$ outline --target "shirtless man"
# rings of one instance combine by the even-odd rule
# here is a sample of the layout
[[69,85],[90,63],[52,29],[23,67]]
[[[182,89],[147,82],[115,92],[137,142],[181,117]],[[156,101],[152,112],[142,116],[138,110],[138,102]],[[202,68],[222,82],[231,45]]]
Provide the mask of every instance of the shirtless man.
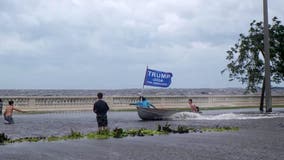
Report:
[[0,99],[0,115],[2,115],[2,111],[3,105],[2,99]]
[[190,107],[192,112],[199,112],[199,107],[192,103],[192,99],[189,99],[188,101],[189,107]]
[[21,112],[25,112],[21,110],[14,107],[14,102],[12,101],[7,102],[10,104],[6,107],[4,114],[4,118],[7,122],[8,120],[8,124],[14,124],[14,121],[12,117],[14,109],[15,110]]

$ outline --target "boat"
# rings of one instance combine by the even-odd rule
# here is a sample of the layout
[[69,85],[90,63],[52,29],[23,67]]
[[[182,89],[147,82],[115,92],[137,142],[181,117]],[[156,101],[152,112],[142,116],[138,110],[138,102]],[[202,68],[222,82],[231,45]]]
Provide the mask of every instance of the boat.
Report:
[[165,120],[170,119],[171,116],[176,113],[180,112],[181,111],[170,109],[161,109],[151,108],[147,108],[137,107],[138,116],[143,120]]

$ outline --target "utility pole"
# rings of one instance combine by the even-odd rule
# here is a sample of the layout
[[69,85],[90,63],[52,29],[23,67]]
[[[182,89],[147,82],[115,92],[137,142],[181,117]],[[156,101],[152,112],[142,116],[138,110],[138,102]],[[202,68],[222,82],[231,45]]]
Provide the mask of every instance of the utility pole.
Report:
[[270,61],[270,54],[269,50],[270,46],[269,41],[269,37],[268,20],[268,7],[267,0],[263,0],[263,9],[264,27],[264,43],[265,61],[265,91],[266,99],[265,97],[266,107],[266,112],[272,112],[272,106],[271,89],[271,78]]

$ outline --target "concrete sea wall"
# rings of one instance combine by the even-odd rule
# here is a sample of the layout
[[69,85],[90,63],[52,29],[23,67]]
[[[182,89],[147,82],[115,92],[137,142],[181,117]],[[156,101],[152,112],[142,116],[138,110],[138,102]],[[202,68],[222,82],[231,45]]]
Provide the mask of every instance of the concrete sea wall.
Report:
[[[72,110],[76,111],[85,110],[92,110],[93,104],[97,97],[79,96],[16,96],[10,96],[8,97],[1,97],[4,102],[4,105],[7,105],[8,101],[12,99],[15,103],[15,106],[21,109],[29,111],[63,111]],[[260,96],[254,95],[195,95],[190,97],[182,96],[148,96],[147,99],[157,107],[160,108],[186,108],[188,99],[192,98],[195,104],[201,107],[224,107],[255,106],[259,106]],[[109,105],[112,110],[133,109],[133,106],[128,105],[130,103],[138,101],[138,97],[128,96],[111,96],[107,97],[104,97],[104,99]],[[272,98],[272,105],[284,105],[284,96],[277,96],[273,95]]]

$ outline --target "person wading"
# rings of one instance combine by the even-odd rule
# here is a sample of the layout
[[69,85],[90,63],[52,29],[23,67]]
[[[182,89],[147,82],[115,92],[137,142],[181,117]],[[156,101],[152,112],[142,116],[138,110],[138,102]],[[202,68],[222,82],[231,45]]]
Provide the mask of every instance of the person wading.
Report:
[[189,99],[188,102],[188,104],[192,112],[200,112],[199,107],[194,104],[193,103],[192,99]]
[[103,100],[102,101],[103,95],[102,93],[98,93],[97,96],[98,100],[94,103],[93,111],[96,115],[98,127],[99,131],[104,130],[106,130],[108,125],[107,113],[109,109],[109,107],[107,103]]
[[0,101],[0,115],[2,115],[3,102],[1,98]]
[[7,102],[10,104],[6,107],[4,114],[4,118],[8,123],[6,124],[14,124],[14,121],[12,115],[13,115],[13,111],[15,110],[19,112],[25,112],[21,110],[14,107],[14,102],[12,101]]

